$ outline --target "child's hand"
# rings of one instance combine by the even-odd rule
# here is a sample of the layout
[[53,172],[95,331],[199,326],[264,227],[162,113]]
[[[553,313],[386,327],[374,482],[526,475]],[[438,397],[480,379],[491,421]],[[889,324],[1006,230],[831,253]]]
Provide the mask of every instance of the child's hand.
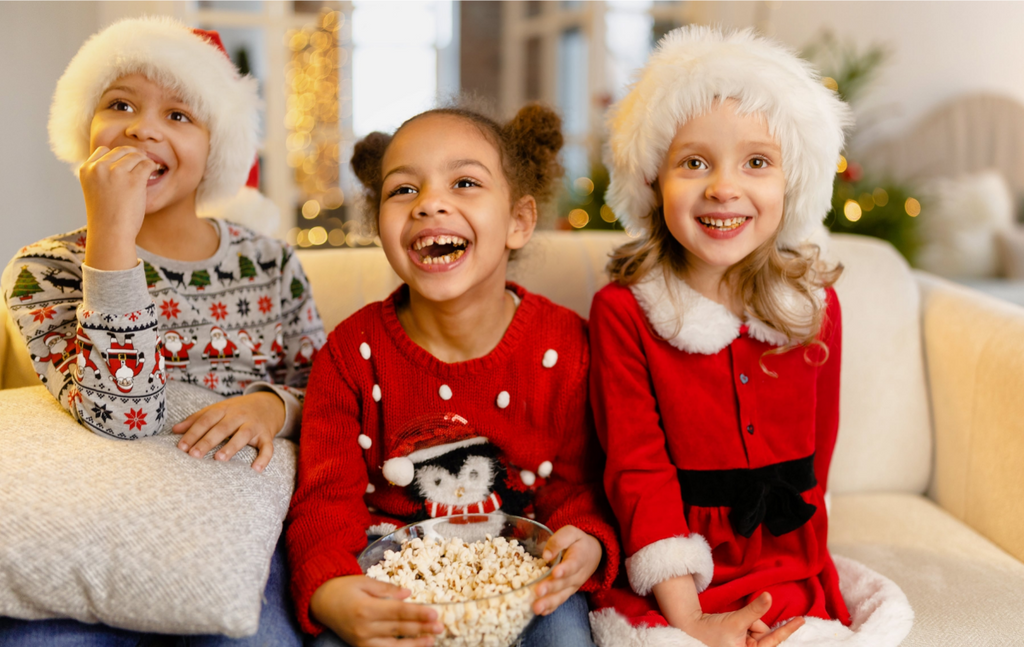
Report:
[[253,469],[261,472],[270,461],[273,453],[273,440],[285,421],[285,407],[281,399],[273,392],[257,392],[224,400],[198,411],[173,427],[172,432],[184,435],[177,447],[199,459],[230,435],[231,439],[214,456],[215,460],[228,461],[239,450],[247,444],[257,448],[258,454],[252,465]]
[[734,612],[719,614],[702,614],[679,627],[689,635],[699,640],[709,647],[776,647],[804,624],[804,618],[797,618],[772,631],[760,618],[771,608],[771,595],[765,592],[748,605]]
[[603,550],[599,541],[592,536],[573,526],[565,526],[558,530],[547,542],[542,556],[544,560],[551,562],[560,551],[565,551],[562,562],[552,570],[552,574],[538,585],[536,591],[539,599],[533,605],[534,612],[539,615],[548,615],[563,603],[583,585],[596,570],[601,561]]
[[123,146],[111,149],[100,145],[80,168],[79,177],[83,190],[86,206],[88,229],[87,246],[85,264],[103,270],[129,269],[137,264],[135,241],[141,228],[146,212],[147,186],[151,174],[159,168],[159,164],[135,147]]
[[443,626],[437,620],[437,611],[424,605],[401,602],[410,595],[410,591],[364,576],[347,576],[332,579],[322,585],[313,595],[310,601],[310,609],[312,616],[331,629],[344,641],[353,647],[431,647],[434,643],[433,634],[443,633]]

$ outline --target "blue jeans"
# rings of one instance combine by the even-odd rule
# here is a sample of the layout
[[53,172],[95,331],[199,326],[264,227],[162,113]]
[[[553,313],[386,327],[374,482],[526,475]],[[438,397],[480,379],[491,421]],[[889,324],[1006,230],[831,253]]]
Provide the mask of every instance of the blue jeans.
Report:
[[68,619],[30,621],[0,617],[0,644],[4,647],[301,647],[302,639],[294,614],[289,592],[289,580],[282,537],[273,555],[257,632],[252,636],[235,639],[220,635],[169,636],[136,632],[95,624],[88,624]]
[[[589,621],[589,609],[585,594],[577,592],[549,616],[539,616],[528,626],[519,643],[520,647],[594,647]],[[326,630],[311,642],[311,647],[350,647],[331,631]]]

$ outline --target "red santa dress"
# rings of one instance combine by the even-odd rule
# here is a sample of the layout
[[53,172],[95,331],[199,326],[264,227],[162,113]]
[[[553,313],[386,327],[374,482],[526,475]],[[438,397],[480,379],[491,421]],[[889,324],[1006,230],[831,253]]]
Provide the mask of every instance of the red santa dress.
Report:
[[765,591],[772,594],[772,608],[762,619],[770,625],[801,615],[851,624],[836,570],[827,548],[827,516],[824,495],[838,426],[841,349],[841,315],[838,299],[831,288],[817,295],[826,305],[819,339],[824,345],[771,353],[787,342],[783,334],[754,319],[742,320],[680,281],[668,282],[658,274],[630,288],[609,284],[594,297],[590,326],[593,355],[590,381],[596,428],[606,452],[605,488],[620,525],[631,592],[623,587],[595,596],[597,606],[613,607],[634,626],[666,626],[651,590],[658,582],[689,574],[693,576],[704,613],[723,613],[741,608]]
[[554,529],[571,524],[598,539],[605,549],[601,565],[582,589],[589,591],[610,585],[615,578],[620,557],[614,523],[600,486],[602,459],[589,416],[587,400],[589,353],[585,323],[578,315],[514,284],[507,285],[521,302],[499,345],[484,357],[448,365],[411,341],[399,322],[396,309],[408,299],[408,286],[402,286],[385,301],[370,304],[339,324],[315,358],[305,401],[297,485],[288,519],[287,539],[298,618],[304,630],[317,635],[323,628],[308,613],[312,593],[331,578],[362,573],[356,558],[367,544],[367,530],[379,534],[422,514],[424,502],[413,497],[411,475],[389,467],[412,464],[435,451],[436,446],[409,453],[409,423],[430,416],[443,416],[447,425],[468,423],[483,437],[455,443],[467,448],[484,439],[495,447],[507,469],[507,487],[529,498],[537,519]]

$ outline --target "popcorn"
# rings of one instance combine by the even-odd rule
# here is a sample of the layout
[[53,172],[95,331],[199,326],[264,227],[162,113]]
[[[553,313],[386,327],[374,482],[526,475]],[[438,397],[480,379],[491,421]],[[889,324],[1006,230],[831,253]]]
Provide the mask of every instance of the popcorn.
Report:
[[417,538],[403,542],[400,551],[385,551],[383,561],[367,569],[367,576],[411,590],[409,601],[434,606],[446,631],[435,640],[436,647],[475,647],[482,645],[505,647],[515,640],[533,617],[531,606],[536,597],[532,588],[522,588],[527,584],[541,577],[549,567],[545,561],[529,554],[517,540],[502,537],[492,538],[488,535],[486,540],[468,543],[458,538],[444,540]]

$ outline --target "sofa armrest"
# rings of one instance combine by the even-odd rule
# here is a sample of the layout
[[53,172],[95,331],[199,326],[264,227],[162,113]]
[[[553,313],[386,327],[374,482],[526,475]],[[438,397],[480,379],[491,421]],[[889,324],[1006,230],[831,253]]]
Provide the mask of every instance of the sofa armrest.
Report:
[[922,272],[916,272],[921,293],[923,332],[935,432],[935,468],[929,494],[938,504],[1020,560],[1024,560],[1024,481],[1021,477],[1021,467],[1024,463],[1024,309]]
[[40,381],[37,376],[26,345],[10,316],[5,304],[0,298],[0,389],[39,385]]

